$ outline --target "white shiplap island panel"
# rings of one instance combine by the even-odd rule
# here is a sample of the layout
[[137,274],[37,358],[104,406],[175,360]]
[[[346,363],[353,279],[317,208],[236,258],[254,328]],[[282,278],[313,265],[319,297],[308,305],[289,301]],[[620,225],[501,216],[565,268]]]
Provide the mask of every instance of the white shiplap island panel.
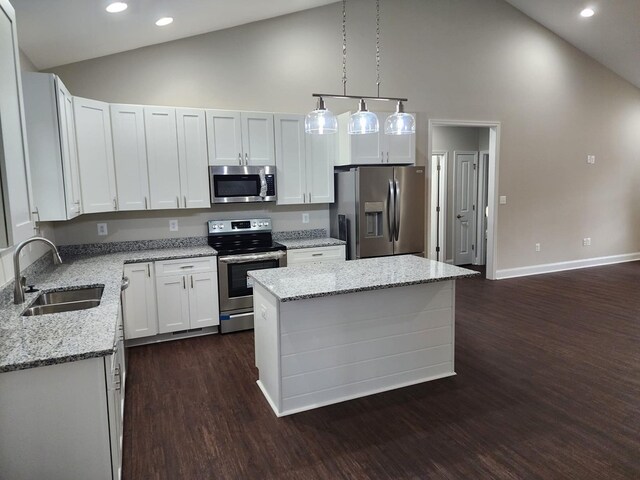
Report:
[[[299,266],[253,272],[256,352],[256,365],[259,370],[258,384],[277,415],[281,416],[388,390],[454,375],[454,326],[455,278],[471,276],[477,273],[447,265],[447,275],[440,275],[435,279],[426,274],[440,267],[431,261],[416,257],[405,256],[352,261],[337,265]],[[381,268],[387,266],[388,284],[384,284],[383,275],[360,275],[359,269]],[[305,292],[299,281],[303,276],[314,293]],[[287,281],[293,282],[290,289],[298,298],[293,299],[285,293]],[[326,291],[329,284],[337,286],[335,292]],[[416,276],[418,271],[423,271],[424,279]]]

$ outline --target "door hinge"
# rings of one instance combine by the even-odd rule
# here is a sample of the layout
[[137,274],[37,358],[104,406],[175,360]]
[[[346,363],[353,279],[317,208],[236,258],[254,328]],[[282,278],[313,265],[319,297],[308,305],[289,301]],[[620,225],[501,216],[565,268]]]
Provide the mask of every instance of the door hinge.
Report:
[[441,210],[441,209],[438,205],[436,208],[436,212],[440,212]]
[[473,165],[473,169],[476,170],[477,169],[477,165],[475,162]]
[[475,211],[475,205],[473,205],[472,208],[473,211]]
[[440,252],[440,248],[438,245],[435,250],[438,254]]
[[441,170],[441,166],[439,163],[437,166],[437,171],[440,171]]
[[472,250],[475,250],[475,246],[476,245],[472,244]]

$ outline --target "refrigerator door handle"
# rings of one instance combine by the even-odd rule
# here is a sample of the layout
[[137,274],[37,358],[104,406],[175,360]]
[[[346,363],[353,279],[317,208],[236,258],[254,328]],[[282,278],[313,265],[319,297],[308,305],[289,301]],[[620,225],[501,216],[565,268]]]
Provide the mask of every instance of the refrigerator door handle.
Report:
[[400,215],[401,207],[400,200],[401,196],[400,185],[398,181],[399,180],[395,180],[395,197],[394,206],[395,228],[395,239],[397,242],[399,238],[400,222]]
[[395,220],[392,220],[392,216],[394,216],[396,211],[395,196],[395,189],[393,180],[389,180],[388,198],[387,207],[387,220],[389,232],[389,241],[393,241],[394,237],[394,224]]

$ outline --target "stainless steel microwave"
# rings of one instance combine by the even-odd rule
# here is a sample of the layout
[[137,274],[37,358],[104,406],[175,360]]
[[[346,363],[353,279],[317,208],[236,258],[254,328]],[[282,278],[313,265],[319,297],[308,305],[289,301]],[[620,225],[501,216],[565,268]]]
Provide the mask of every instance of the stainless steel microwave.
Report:
[[276,200],[276,166],[209,166],[211,203],[272,202]]

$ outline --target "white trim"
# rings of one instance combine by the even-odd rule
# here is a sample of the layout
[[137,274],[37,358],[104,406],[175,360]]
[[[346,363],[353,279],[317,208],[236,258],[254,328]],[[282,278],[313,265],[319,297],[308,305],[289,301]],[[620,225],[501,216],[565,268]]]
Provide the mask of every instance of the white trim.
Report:
[[[437,238],[438,217],[437,216],[428,214],[431,224],[428,232],[429,246],[428,258],[435,260],[438,256],[435,250],[437,244],[440,244],[440,257],[439,261],[446,259],[446,238],[445,231],[446,227],[447,201],[447,186],[448,152],[444,151],[434,151],[429,159],[431,180],[429,180],[430,202],[428,209],[432,214],[435,210],[434,204],[440,203],[440,239]],[[441,167],[439,179],[440,200],[437,198],[438,184],[438,178],[436,168],[433,161],[434,156],[441,156]]]
[[640,251],[639,252],[624,254],[584,259],[537,265],[498,270],[496,273],[496,279],[503,279],[534,275],[599,266],[636,261],[640,260]]
[[[497,279],[497,242],[498,220],[498,197],[500,148],[501,126],[501,122],[497,121],[450,120],[429,119],[428,124],[427,153],[427,158],[431,159],[432,146],[433,128],[437,126],[487,127],[490,129],[489,151],[490,153],[488,173],[488,205],[489,209],[488,216],[486,274],[486,279]],[[431,218],[427,218],[427,225]]]

